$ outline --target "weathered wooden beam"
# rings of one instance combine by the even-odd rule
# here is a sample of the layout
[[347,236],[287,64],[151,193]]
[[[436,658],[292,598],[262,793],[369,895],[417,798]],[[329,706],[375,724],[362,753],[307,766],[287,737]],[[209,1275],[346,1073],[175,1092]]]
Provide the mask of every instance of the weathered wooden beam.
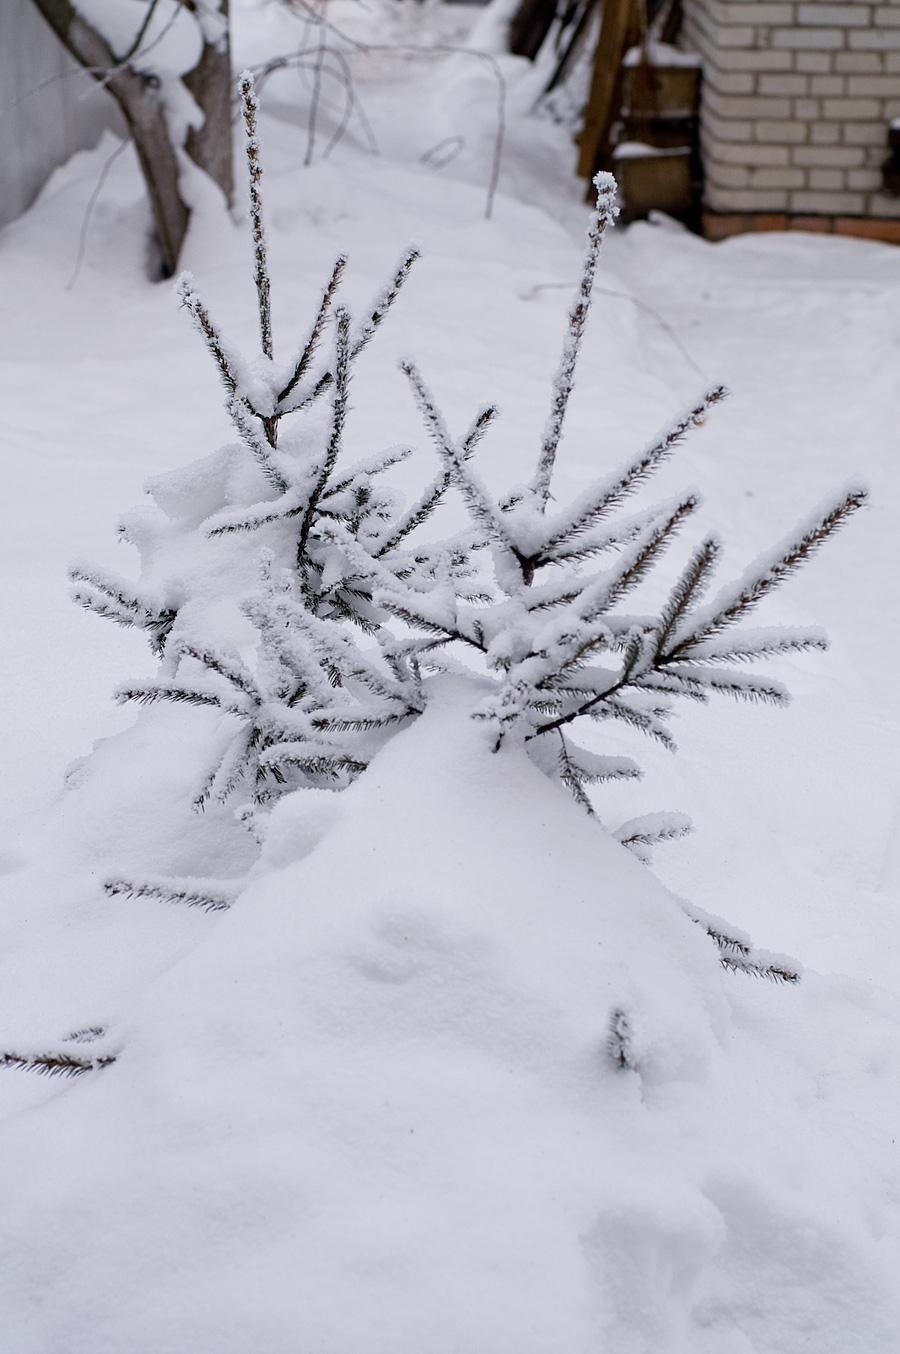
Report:
[[632,24],[632,16],[635,0],[604,0],[601,28],[595,55],[590,92],[585,112],[585,120],[580,139],[580,151],[577,173],[588,180],[601,167],[609,151],[609,135],[617,113],[616,101],[621,79],[621,65]]

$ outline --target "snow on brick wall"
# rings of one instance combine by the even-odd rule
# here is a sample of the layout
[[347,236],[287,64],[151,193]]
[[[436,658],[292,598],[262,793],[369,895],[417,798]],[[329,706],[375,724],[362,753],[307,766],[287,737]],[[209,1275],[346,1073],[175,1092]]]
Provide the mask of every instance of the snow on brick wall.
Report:
[[708,209],[721,212],[778,212],[899,218],[900,201],[881,192],[880,168],[887,155],[887,124],[900,116],[900,0],[879,4],[862,2],[758,3],[753,0],[685,0],[685,40],[704,57],[704,90],[701,127]]
[[73,63],[30,0],[0,0],[0,227],[27,209],[54,168],[67,160],[77,150],[94,146],[105,128],[123,132],[123,122],[111,97]]

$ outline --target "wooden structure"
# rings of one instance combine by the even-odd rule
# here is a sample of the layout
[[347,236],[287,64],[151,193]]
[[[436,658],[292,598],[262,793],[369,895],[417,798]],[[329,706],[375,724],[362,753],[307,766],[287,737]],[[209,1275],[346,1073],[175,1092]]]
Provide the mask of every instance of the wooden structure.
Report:
[[[580,144],[578,173],[589,180],[598,169],[613,169],[619,182],[626,218],[644,215],[655,208],[677,216],[694,226],[698,223],[699,199],[698,115],[700,78],[699,59],[688,56],[650,35],[642,8],[632,0],[606,0],[594,61],[591,87]],[[659,27],[664,32],[671,5]]]
[[[748,230],[800,229],[856,235],[900,243],[900,138],[891,123],[900,123],[900,0],[762,0],[682,0],[683,21],[680,42],[702,59],[703,81],[694,182],[703,179],[702,228],[713,239]],[[633,215],[676,199],[674,157],[658,155],[655,167],[645,147],[667,148],[666,138],[642,130],[622,56],[637,40],[635,0],[606,0],[580,148],[579,172],[588,179],[597,168],[615,168]],[[615,160],[623,135],[638,144]]]
[[611,155],[610,134],[621,104],[622,64],[626,51],[642,38],[635,0],[605,0],[599,36],[594,58],[592,79],[579,146],[578,174],[589,180],[598,169],[608,167]]

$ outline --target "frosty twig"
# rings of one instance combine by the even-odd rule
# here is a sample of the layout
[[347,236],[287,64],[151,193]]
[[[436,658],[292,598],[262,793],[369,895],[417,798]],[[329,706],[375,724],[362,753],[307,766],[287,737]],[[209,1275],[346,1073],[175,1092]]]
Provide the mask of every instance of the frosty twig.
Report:
[[250,190],[250,206],[255,265],[255,279],[258,301],[261,345],[264,355],[271,359],[273,355],[270,291],[270,283],[260,184],[262,173],[257,132],[257,116],[260,103],[254,91],[254,78],[251,72],[245,70],[240,79],[241,107],[246,134],[246,152]]

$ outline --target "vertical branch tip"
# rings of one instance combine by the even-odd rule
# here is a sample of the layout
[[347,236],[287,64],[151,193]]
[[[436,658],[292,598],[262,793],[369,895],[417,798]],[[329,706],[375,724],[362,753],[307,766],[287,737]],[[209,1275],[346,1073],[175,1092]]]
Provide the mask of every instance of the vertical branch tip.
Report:
[[597,206],[589,224],[587,248],[585,252],[580,285],[569,312],[567,332],[559,365],[553,384],[553,395],[550,414],[544,432],[536,470],[531,487],[542,513],[550,497],[550,484],[563,427],[591,300],[596,264],[605,231],[614,221],[618,213],[616,202],[617,183],[612,174],[602,172],[595,176],[594,183],[597,190]]
[[246,153],[250,185],[250,206],[255,265],[255,280],[258,298],[261,344],[264,355],[271,359],[274,355],[272,335],[270,287],[260,185],[262,173],[257,132],[257,115],[260,103],[254,89],[254,78],[251,71],[245,70],[239,78],[242,115],[246,133]]

